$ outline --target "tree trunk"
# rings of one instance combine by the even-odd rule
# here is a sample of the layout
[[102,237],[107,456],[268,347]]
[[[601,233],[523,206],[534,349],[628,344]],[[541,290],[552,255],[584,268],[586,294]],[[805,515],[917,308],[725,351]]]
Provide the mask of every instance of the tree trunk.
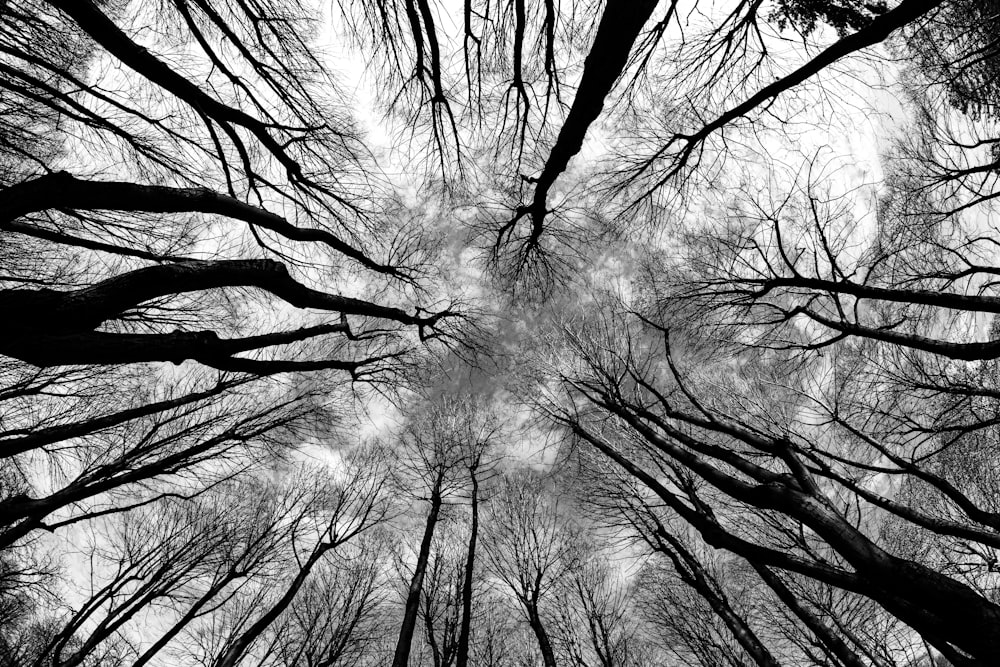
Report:
[[625,69],[634,43],[656,6],[656,0],[610,0],[607,4],[598,26],[594,41],[586,58],[576,96],[542,171],[536,181],[536,187],[530,208],[533,218],[532,238],[536,241],[542,232],[543,220],[547,212],[547,200],[549,192],[557,179],[566,169],[570,161],[581,149],[588,130],[602,112],[606,98]]
[[864,661],[830,628],[818,617],[799,603],[794,594],[780,579],[765,566],[755,563],[751,563],[764,582],[771,588],[786,607],[793,612],[824,646],[827,652],[832,653],[838,661],[849,667],[865,667]]
[[412,640],[416,624],[424,575],[428,561],[433,536],[442,503],[440,485],[436,484],[432,491],[430,511],[428,515],[415,569],[409,588],[405,607],[404,616],[391,667],[406,667],[408,662]]
[[743,617],[731,605],[721,589],[717,589],[710,573],[705,570],[695,556],[688,551],[678,540],[664,530],[658,529],[657,534],[664,542],[659,549],[670,559],[682,581],[695,590],[709,605],[717,616],[722,620],[733,636],[754,662],[761,667],[782,667],[770,652]]
[[213,667],[233,667],[238,664],[253,643],[290,605],[315,566],[328,551],[334,548],[335,544],[331,542],[326,542],[317,546],[301,568],[281,598],[260,618],[246,631],[239,637],[227,651],[216,660]]
[[478,528],[478,481],[475,469],[471,469],[472,488],[471,499],[471,525],[462,592],[462,612],[460,632],[458,640],[456,667],[467,667],[471,627],[475,556]]
[[542,622],[537,606],[537,601],[530,601],[527,605],[527,609],[529,624],[537,639],[542,656],[544,667],[556,667],[556,662],[554,653],[550,640]]

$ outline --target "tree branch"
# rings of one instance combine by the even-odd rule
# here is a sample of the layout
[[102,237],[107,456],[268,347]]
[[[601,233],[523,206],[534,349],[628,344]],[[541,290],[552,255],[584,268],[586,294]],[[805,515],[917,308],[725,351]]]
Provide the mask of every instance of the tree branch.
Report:
[[406,277],[395,267],[379,263],[327,230],[294,226],[283,217],[207,188],[180,188],[108,181],[95,181],[80,179],[65,171],[61,171],[36,178],[0,191],[0,227],[23,233],[32,233],[12,224],[16,218],[34,212],[52,209],[103,210],[157,212],[163,213],[196,212],[221,215],[269,230],[293,241],[321,243],[372,270],[397,277]]

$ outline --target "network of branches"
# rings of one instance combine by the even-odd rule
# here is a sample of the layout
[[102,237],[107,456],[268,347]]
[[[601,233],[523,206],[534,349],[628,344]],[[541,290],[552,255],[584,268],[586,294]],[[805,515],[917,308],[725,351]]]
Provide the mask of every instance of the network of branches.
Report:
[[881,667],[1000,665],[1000,271],[995,204],[1000,191],[1000,2],[960,0],[0,0],[0,538],[0,667],[268,666]]

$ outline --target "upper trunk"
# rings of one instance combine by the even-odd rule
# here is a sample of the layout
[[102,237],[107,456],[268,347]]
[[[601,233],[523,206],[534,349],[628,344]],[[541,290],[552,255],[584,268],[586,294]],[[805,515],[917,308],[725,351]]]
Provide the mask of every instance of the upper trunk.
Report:
[[407,667],[413,635],[415,630],[424,575],[426,570],[432,541],[442,502],[441,493],[439,485],[435,485],[431,495],[431,503],[422,539],[414,572],[409,586],[403,619],[391,667]]
[[549,638],[539,613],[536,602],[529,602],[526,604],[529,623],[538,643],[540,651],[542,655],[544,667],[556,667],[555,655]]
[[478,480],[474,469],[471,473],[472,488],[471,499],[471,524],[462,591],[462,609],[461,624],[457,649],[456,667],[467,667],[471,626],[474,574],[475,556],[478,528]]
[[605,101],[615,82],[625,70],[633,44],[656,6],[655,0],[608,0],[589,53],[585,61],[577,93],[541,174],[535,181],[534,195],[530,208],[533,225],[532,237],[536,242],[542,231],[549,191],[557,179],[566,169],[571,159],[581,150],[587,131],[603,110]]

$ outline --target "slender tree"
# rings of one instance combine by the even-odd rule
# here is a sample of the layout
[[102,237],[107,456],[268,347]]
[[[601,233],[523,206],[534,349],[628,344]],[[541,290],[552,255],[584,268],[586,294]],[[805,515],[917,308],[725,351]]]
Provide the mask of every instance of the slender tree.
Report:
[[[296,665],[643,665],[661,659],[712,665],[991,665],[1000,662],[998,424],[1000,334],[994,210],[998,189],[998,3],[967,0],[462,0],[339,0],[326,8],[307,0],[0,0],[0,351],[0,663],[7,665]],[[387,400],[403,424],[376,454],[355,443],[361,422],[382,427]],[[391,612],[388,553],[395,550],[406,587],[398,626]],[[502,412],[524,437],[503,437]],[[449,373],[465,387],[443,391]]]
[[[445,504],[454,500],[453,496],[464,487],[466,471],[482,451],[469,436],[475,436],[475,412],[457,401],[444,397],[436,403],[430,401],[414,412],[414,419],[405,425],[401,440],[401,488],[409,489],[419,499],[427,502],[427,512],[412,574],[409,579],[402,620],[393,661],[394,667],[405,667],[408,662],[419,613],[424,582],[436,532]],[[440,648],[433,647],[439,661]]]
[[542,481],[527,471],[512,473],[501,480],[497,494],[490,502],[485,556],[491,571],[514,596],[534,636],[546,667],[554,667],[556,659],[551,632],[545,617],[545,605],[550,599],[556,585],[568,574],[580,565],[579,531],[570,518],[560,514],[558,503],[546,496]]

